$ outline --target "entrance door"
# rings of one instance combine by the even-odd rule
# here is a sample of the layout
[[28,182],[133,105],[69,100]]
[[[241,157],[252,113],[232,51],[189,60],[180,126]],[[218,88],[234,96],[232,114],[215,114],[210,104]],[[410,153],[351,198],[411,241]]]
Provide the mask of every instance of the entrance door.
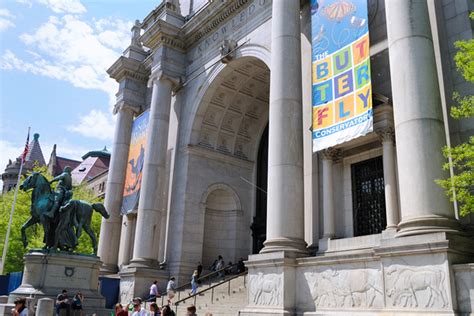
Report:
[[380,233],[385,229],[386,225],[385,197],[384,192],[383,163],[382,156],[357,163],[352,165],[352,184],[353,208],[354,230],[354,235],[357,236],[367,235]]
[[266,239],[266,225],[267,203],[267,188],[268,166],[268,125],[267,125],[262,135],[259,147],[257,162],[257,176],[256,199],[256,215],[253,219],[253,222],[251,226],[253,241],[253,247],[252,251],[254,255],[259,252],[263,247],[263,243]]

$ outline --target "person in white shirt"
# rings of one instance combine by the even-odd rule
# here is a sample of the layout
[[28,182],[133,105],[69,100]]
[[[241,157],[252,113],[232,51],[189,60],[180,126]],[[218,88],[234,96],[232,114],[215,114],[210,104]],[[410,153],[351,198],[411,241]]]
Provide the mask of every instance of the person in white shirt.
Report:
[[167,289],[168,299],[171,300],[175,295],[176,287],[177,287],[175,282],[175,278],[176,277],[172,276],[169,281],[168,280],[166,291]]
[[147,316],[149,315],[147,311],[143,308],[141,306],[141,302],[142,302],[141,298],[137,297],[132,300],[133,305],[133,309],[131,313],[131,316]]
[[150,287],[149,296],[147,301],[151,301],[155,299],[155,298],[159,296],[158,291],[157,282],[156,279]]

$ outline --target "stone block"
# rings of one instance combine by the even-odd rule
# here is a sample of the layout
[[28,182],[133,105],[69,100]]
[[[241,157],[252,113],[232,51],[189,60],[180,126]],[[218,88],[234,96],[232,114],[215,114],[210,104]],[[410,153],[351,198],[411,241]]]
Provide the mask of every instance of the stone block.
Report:
[[18,297],[27,297],[27,304],[30,311],[33,311],[33,307],[41,298],[49,298],[55,300],[57,295],[65,288],[71,297],[80,290],[85,298],[83,306],[85,314],[95,312],[99,315],[109,315],[111,312],[105,309],[105,299],[100,295],[98,285],[99,269],[102,263],[98,256],[80,255],[74,255],[63,253],[45,253],[38,251],[32,251],[24,256],[25,265],[22,283],[19,288],[10,293],[8,301],[11,303]]
[[459,312],[468,314],[474,312],[474,264],[466,264],[454,265],[453,269],[455,277],[457,300],[458,308]]

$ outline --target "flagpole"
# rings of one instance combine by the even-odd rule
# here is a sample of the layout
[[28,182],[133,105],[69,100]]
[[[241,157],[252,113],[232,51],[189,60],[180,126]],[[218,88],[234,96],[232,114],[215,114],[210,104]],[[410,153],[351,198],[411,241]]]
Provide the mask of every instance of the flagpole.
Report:
[[[0,265],[0,275],[2,275],[4,270],[5,263],[7,251],[8,250],[9,238],[11,227],[17,197],[18,191],[20,184],[21,176],[24,163],[26,156],[24,151],[22,155],[17,181],[15,188],[14,198],[13,201],[9,220],[3,249],[2,258]],[[25,151],[29,145],[28,142],[29,144],[30,127],[28,127],[27,142],[26,141]]]

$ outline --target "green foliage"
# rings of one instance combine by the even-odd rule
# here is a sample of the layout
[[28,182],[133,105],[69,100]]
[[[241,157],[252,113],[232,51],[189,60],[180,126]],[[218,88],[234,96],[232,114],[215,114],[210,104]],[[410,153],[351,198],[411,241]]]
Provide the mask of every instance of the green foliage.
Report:
[[[4,269],[4,273],[19,271],[23,271],[23,257],[30,249],[43,248],[43,229],[39,223],[26,231],[29,243],[27,249],[23,248],[20,229],[30,216],[31,192],[25,192],[19,189],[12,223],[9,241],[9,245]],[[12,205],[14,196],[14,189],[4,194],[0,195],[0,253],[3,251],[4,243]],[[82,185],[73,188],[74,195],[72,199],[83,200],[92,203],[101,202],[100,199],[96,198],[91,190]],[[79,244],[76,250],[79,253],[91,254],[93,251],[89,237],[84,231],[79,240]],[[97,237],[100,229],[101,217],[100,213],[94,212],[91,225]],[[47,174],[45,167],[36,167],[34,170],[42,173],[49,181],[53,178]],[[21,182],[27,177],[23,176]]]
[[[474,212],[474,136],[471,136],[467,142],[454,147],[446,147],[442,150],[446,158],[451,157],[451,162],[447,162],[443,167],[446,170],[453,168],[455,174],[451,177],[447,179],[437,181],[446,191],[451,200],[457,199],[461,217]],[[454,59],[457,67],[465,79],[469,82],[474,83],[474,39],[464,41],[459,41],[454,44],[459,49]],[[454,93],[453,98],[457,104],[451,108],[451,117],[458,119],[474,117],[474,96],[470,95],[462,97],[457,93]],[[470,18],[474,20],[474,12],[470,14]]]

